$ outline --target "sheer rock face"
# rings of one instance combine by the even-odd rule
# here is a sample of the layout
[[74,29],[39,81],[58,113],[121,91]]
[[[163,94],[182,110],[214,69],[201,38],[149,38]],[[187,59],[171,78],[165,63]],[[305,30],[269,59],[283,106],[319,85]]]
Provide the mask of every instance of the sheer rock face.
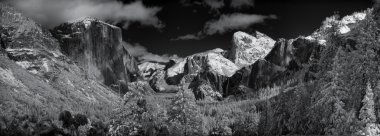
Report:
[[200,73],[205,71],[224,76],[229,77],[233,75],[239,68],[232,62],[224,57],[225,53],[227,52],[221,49],[215,49],[213,50],[212,50],[196,54],[189,56],[182,61],[170,68],[168,70],[167,76],[170,77],[174,77],[181,74],[186,73],[186,74],[195,76],[199,74]]
[[56,39],[52,37],[48,30],[43,28],[38,24],[32,20],[24,16],[19,12],[12,8],[12,7],[1,4],[0,11],[1,16],[0,21],[0,41],[2,50],[6,52],[8,57],[13,60],[18,64],[29,71],[40,76],[42,76],[46,73],[54,71],[52,64],[53,63],[61,60],[64,61],[68,60],[62,54],[59,49],[59,44]]
[[49,31],[31,19],[24,16],[12,7],[0,2],[0,56],[0,81],[1,99],[5,102],[3,106],[7,107],[13,105],[18,107],[22,111],[27,111],[26,109],[32,107],[39,108],[46,111],[51,112],[52,115],[60,112],[59,107],[72,111],[86,109],[90,107],[78,107],[78,105],[87,105],[107,107],[111,108],[115,106],[120,98],[112,92],[109,88],[98,82],[90,79],[85,79],[84,74],[80,67],[62,53],[58,40],[53,37]]
[[[228,78],[234,74],[239,68],[231,61],[225,58],[226,54],[226,51],[219,49],[215,49],[205,52],[196,54],[189,56],[183,61],[178,63],[172,67],[168,69],[167,77],[166,81],[170,84],[184,84],[201,85],[197,82],[201,79],[207,82],[211,86],[213,90],[218,92],[222,94],[225,89],[225,84]],[[196,90],[197,87],[193,87],[193,91]]]
[[222,100],[223,98],[222,94],[214,89],[209,83],[205,82],[201,82],[197,85],[193,86],[195,88],[191,88],[194,90],[194,95],[197,100],[202,100],[209,101]]
[[[230,88],[230,84],[239,84],[234,80],[229,80],[235,75],[238,70],[247,66],[254,64],[257,60],[262,59],[268,54],[274,45],[275,41],[265,35],[258,32],[257,31],[254,37],[243,32],[237,32],[234,34],[233,41],[234,45],[231,51],[225,51],[221,49],[216,49],[201,53],[196,54],[189,56],[183,61],[178,63],[172,67],[168,69],[167,77],[166,81],[170,84],[183,84],[190,83],[190,86],[192,86],[193,90],[199,93],[205,91],[199,91],[200,81],[205,82],[212,90],[224,95],[224,96],[228,95],[228,91]],[[203,94],[199,96],[205,97]],[[205,85],[204,87],[200,90],[204,90]]]
[[246,33],[240,31],[233,34],[233,45],[229,58],[231,60],[238,66],[241,68],[247,66],[251,65],[257,61],[257,60],[262,59],[267,55],[274,45],[275,41],[269,37],[259,32],[256,32],[254,36],[252,36]]
[[[233,89],[239,86],[239,85],[243,85],[253,89],[257,89],[271,85],[289,76],[293,73],[303,68],[303,64],[309,63],[312,58],[312,54],[318,54],[321,50],[324,45],[320,43],[320,41],[303,37],[298,37],[300,38],[290,40],[280,39],[275,45],[268,55],[263,59],[256,61],[253,65],[245,67],[241,69],[233,76],[228,80],[230,81],[229,88]],[[229,92],[233,94],[235,92]]]
[[126,83],[135,80],[138,73],[138,69],[136,60],[130,56],[128,52],[122,43],[121,29],[98,20],[90,18],[83,18],[63,24],[53,29],[52,31],[54,35],[60,42],[62,51],[80,66],[82,67],[89,78],[94,78],[102,82],[107,85],[118,85],[123,84],[126,88]]
[[151,80],[149,80],[149,83],[152,88],[157,92],[166,92],[170,93],[173,92],[177,92],[179,89],[180,88],[176,85],[168,85],[165,79],[166,72],[163,70],[158,70],[158,71],[153,74],[155,75],[153,75]]
[[155,92],[174,92],[178,91],[178,86],[174,85],[168,85],[165,79],[166,79],[166,75],[167,69],[175,64],[176,63],[172,60],[168,62],[145,62],[141,64],[138,65],[140,72],[144,80],[149,82],[149,84]]
[[158,71],[160,70],[164,70],[166,66],[164,65],[166,64],[162,64],[157,62],[145,62],[138,65],[138,66],[140,74],[141,75],[143,79],[148,81],[152,79],[154,74]]
[[271,51],[265,58],[268,61],[276,65],[289,68],[290,69],[296,69],[300,67],[303,63],[307,63],[309,61],[311,54],[321,46],[322,46],[320,43],[314,40],[303,38],[305,37],[299,37],[301,38],[287,40],[283,39],[281,39],[277,42],[276,43],[274,47]]

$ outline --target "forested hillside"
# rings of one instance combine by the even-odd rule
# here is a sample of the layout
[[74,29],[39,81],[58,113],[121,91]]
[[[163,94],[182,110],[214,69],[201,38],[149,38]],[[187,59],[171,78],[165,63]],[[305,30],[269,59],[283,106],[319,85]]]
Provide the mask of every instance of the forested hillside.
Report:
[[48,30],[8,5],[0,3],[0,32],[1,36],[0,63],[0,135],[77,135],[100,136],[143,135],[156,136],[160,135],[185,136],[203,135],[216,136],[245,136],[258,135],[262,136],[283,135],[380,135],[380,5],[342,17],[337,14],[327,18],[315,32],[308,36],[300,36],[294,39],[282,39],[274,40],[258,31],[252,36],[242,32],[234,33],[232,50],[216,49],[191,55],[180,61],[171,60],[167,63],[148,62],[140,63],[129,53],[122,41],[119,28],[93,18],[85,18],[63,24],[53,29]]

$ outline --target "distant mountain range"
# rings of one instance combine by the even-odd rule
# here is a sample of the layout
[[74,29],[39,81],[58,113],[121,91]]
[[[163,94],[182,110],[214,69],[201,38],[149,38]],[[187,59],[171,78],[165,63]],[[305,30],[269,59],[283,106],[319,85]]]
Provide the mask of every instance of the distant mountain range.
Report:
[[[7,118],[20,115],[39,115],[49,118],[56,118],[57,114],[65,110],[75,113],[81,113],[101,121],[110,121],[113,116],[112,112],[131,99],[138,98],[137,105],[145,104],[139,99],[148,96],[164,101],[189,90],[197,101],[212,103],[249,100],[254,106],[254,113],[259,116],[255,126],[255,135],[320,134],[344,135],[349,134],[362,135],[380,133],[377,121],[372,119],[372,113],[378,115],[380,93],[376,87],[378,80],[378,59],[380,50],[378,13],[376,9],[371,9],[341,18],[335,16],[327,18],[320,28],[309,36],[303,36],[293,39],[282,39],[274,40],[258,31],[251,35],[240,31],[235,33],[232,38],[231,50],[216,49],[187,56],[182,60],[172,60],[166,63],[158,62],[147,62],[141,63],[131,56],[122,41],[121,29],[94,18],[87,17],[67,22],[49,30],[8,5],[0,3],[0,32],[1,36],[0,61],[0,113],[4,113],[2,117],[1,134],[10,135]],[[230,135],[239,135],[231,122],[227,127],[232,130]],[[113,131],[119,131],[121,124]],[[346,130],[351,127],[356,131]],[[161,127],[156,130],[164,131]],[[201,115],[211,117],[207,114]],[[46,134],[43,132],[35,134]]]

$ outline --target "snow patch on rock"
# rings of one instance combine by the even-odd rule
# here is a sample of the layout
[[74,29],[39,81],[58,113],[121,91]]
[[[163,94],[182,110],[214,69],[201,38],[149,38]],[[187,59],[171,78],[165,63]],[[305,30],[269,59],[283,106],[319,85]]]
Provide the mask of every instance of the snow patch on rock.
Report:
[[252,64],[256,62],[257,60],[262,59],[268,54],[273,47],[275,43],[275,41],[269,37],[259,32],[256,32],[254,36],[248,34],[240,31],[234,33],[233,38],[233,47],[231,52],[231,56],[229,57],[236,65],[240,67],[244,67]]
[[[209,71],[214,73],[220,75],[231,77],[239,68],[237,65],[230,60],[224,57],[223,54],[225,51],[219,48],[218,48],[204,52],[195,54],[187,57],[187,58],[168,69],[167,74],[168,77],[172,77],[182,73],[184,72],[185,65],[191,61],[190,63],[195,63],[192,66],[193,73],[191,74],[197,74],[203,70],[207,67]],[[203,59],[201,60],[197,60],[201,58]]]
[[166,66],[158,63],[150,62],[145,62],[139,65],[138,66],[139,70],[142,71],[147,71],[151,69],[155,70],[158,69],[164,69],[165,67]]
[[86,29],[90,27],[93,21],[94,22],[99,22],[105,24],[114,28],[119,28],[115,26],[107,23],[98,19],[90,17],[82,17],[80,18],[68,21],[67,23],[72,24],[82,24],[84,25]]
[[231,77],[238,69],[239,71],[239,67],[237,66],[231,61],[225,58],[219,54],[213,53],[209,53],[208,56],[208,62],[207,62],[210,67],[210,71],[214,72],[215,73],[229,77]]
[[28,61],[19,61],[15,62],[15,63],[20,66],[24,69],[26,69],[32,66],[32,63]]
[[318,43],[322,45],[326,45],[326,42],[328,41],[324,40],[318,40]]
[[350,32],[351,30],[349,26],[349,24],[353,24],[359,22],[357,21],[364,20],[366,17],[366,13],[354,13],[353,15],[349,15],[342,18],[340,22],[343,25],[339,27],[339,32],[340,34],[344,34]]
[[355,23],[360,20],[364,20],[366,17],[366,13],[354,13],[353,15],[349,15],[342,18],[341,23],[346,25],[351,23]]
[[182,73],[184,72],[184,68],[186,63],[187,63],[187,59],[184,59],[184,60],[176,64],[167,70],[167,75],[168,77],[172,77]]
[[339,28],[339,33],[344,34],[349,32],[352,30],[347,26],[343,26]]
[[49,61],[47,59],[43,59],[42,63],[43,62],[42,66],[45,68],[46,72],[49,72],[50,71],[49,67],[49,63],[48,65]]
[[5,82],[5,83],[10,85],[14,87],[19,87],[26,88],[21,81],[17,80],[14,76],[12,70],[6,69],[4,69],[0,67],[0,81]]
[[165,67],[166,66],[158,63],[150,62],[145,62],[143,63],[138,65],[138,69],[139,69],[141,75],[144,77],[154,74],[152,73],[158,70],[163,70]]

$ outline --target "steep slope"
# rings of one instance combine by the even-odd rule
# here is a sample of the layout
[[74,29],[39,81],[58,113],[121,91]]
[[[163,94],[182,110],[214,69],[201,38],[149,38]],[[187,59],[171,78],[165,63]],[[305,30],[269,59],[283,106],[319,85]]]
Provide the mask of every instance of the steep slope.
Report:
[[52,31],[55,37],[59,40],[63,53],[67,55],[71,59],[76,62],[76,64],[82,67],[88,77],[89,78],[98,80],[107,85],[121,85],[122,90],[127,91],[127,87],[126,83],[132,81],[136,80],[138,72],[137,62],[134,58],[130,56],[128,52],[122,43],[121,29],[93,18],[86,17],[63,24],[53,29]]
[[253,36],[243,32],[239,31],[240,32],[235,32],[233,36],[233,44],[232,49],[231,49],[229,58],[238,66],[241,68],[242,67],[248,66],[252,64],[258,60],[264,58],[274,46],[275,41],[269,37],[259,32],[255,32]]
[[[305,65],[313,61],[317,61],[321,57],[321,51],[325,48],[327,40],[326,39],[330,38],[330,33],[336,30],[339,35],[349,35],[351,29],[357,27],[359,21],[364,20],[366,16],[366,13],[355,13],[352,15],[346,16],[339,20],[334,16],[326,19],[320,29],[316,31],[311,35],[306,37],[301,36],[294,39],[284,39],[282,38],[275,42],[273,48],[263,57],[257,59],[264,59],[255,62],[243,68],[230,78],[229,91],[233,95],[240,85],[243,85],[256,90],[264,87],[283,83],[295,76],[295,73],[305,68]],[[316,71],[315,67],[307,71],[306,75],[304,75],[305,80],[310,80],[316,78],[314,74]],[[271,41],[266,43],[272,43]]]
[[183,61],[178,63],[172,67],[168,69],[168,73],[167,75],[168,77],[172,77],[185,73],[192,75],[196,75],[201,72],[206,71],[208,71],[217,74],[229,77],[230,76],[235,72],[238,68],[234,63],[224,57],[227,52],[221,49],[217,48],[217,49],[212,50],[196,54],[186,57]]
[[174,65],[175,63],[175,61],[174,60],[170,60],[170,61],[166,63],[160,62],[145,62],[141,64],[138,65],[140,72],[140,73],[145,81],[149,82],[149,84],[152,88],[154,90],[157,92],[165,93],[166,92],[177,92],[179,87],[180,86],[175,85],[171,85],[167,84],[166,79],[165,81],[168,68]]
[[[226,79],[234,74],[239,68],[231,61],[226,58],[227,52],[221,49],[212,50],[196,54],[186,57],[183,61],[176,64],[168,69],[166,81],[170,84],[175,84],[175,85],[179,84],[184,85],[189,84],[189,87],[195,90],[202,84],[206,84],[213,90],[208,92],[214,92],[221,93],[216,96],[221,96],[225,90]],[[201,94],[196,96],[202,96]],[[198,91],[201,92],[206,92],[204,91]]]
[[155,73],[160,70],[164,70],[166,66],[164,65],[166,64],[161,64],[157,62],[145,62],[143,63],[138,65],[139,71],[140,71],[140,75],[145,79],[143,80],[150,80]]
[[[313,71],[314,79],[310,81],[304,80],[303,76],[292,76],[296,81],[293,86],[285,89],[275,97],[256,104],[263,114],[263,118],[260,124],[259,135],[361,135],[379,135],[379,100],[380,92],[378,83],[380,79],[379,70],[379,57],[380,53],[379,34],[379,21],[375,19],[378,14],[371,9],[361,12],[341,18],[329,18],[321,28],[312,35],[313,38],[326,40],[326,43],[319,53],[320,57],[305,64],[303,70],[296,72],[300,75],[307,75],[308,71]],[[349,19],[358,18],[354,21],[349,23],[345,22]]]
[[32,20],[24,16],[13,8],[0,2],[0,32],[1,36],[0,63],[0,79],[1,107],[0,111],[5,118],[10,119],[14,116],[25,115],[31,115],[46,116],[50,119],[57,119],[57,114],[63,110],[68,110],[77,113],[85,114],[91,117],[105,120],[107,115],[111,109],[115,107],[120,99],[112,90],[96,80],[87,79],[83,70],[67,57],[61,53],[59,43],[48,31]]
[[[189,56],[183,61],[178,63],[172,67],[168,69],[167,75],[167,79],[166,79],[169,84],[177,84],[181,83],[183,84],[190,83],[189,87],[198,92],[219,92],[218,96],[222,95],[226,96],[229,95],[229,89],[234,88],[240,84],[239,80],[237,80],[236,76],[232,78],[233,74],[234,76],[238,70],[242,68],[253,64],[259,60],[262,59],[270,52],[274,45],[275,41],[263,34],[259,32],[257,32],[252,36],[246,33],[240,31],[233,34],[233,46],[231,51],[225,51],[220,49],[216,49],[201,53],[196,54]],[[211,89],[198,89],[201,88],[212,88],[213,91],[208,91]],[[205,97],[201,94],[195,96],[200,96]]]

